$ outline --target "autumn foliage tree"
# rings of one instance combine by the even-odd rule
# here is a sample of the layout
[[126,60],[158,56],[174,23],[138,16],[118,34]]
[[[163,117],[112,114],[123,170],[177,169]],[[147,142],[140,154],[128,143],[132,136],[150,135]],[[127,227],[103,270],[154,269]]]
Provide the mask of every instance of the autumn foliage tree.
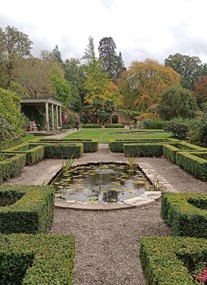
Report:
[[203,76],[199,77],[199,78],[194,85],[194,88],[193,95],[196,99],[197,103],[200,108],[202,108],[202,106],[206,101],[207,103],[207,76]]
[[122,98],[122,106],[129,109],[138,110],[144,112],[152,105],[156,104],[158,102],[161,92],[165,90],[174,85],[178,84],[180,80],[179,74],[169,67],[167,67],[153,60],[146,60],[142,62],[137,61],[133,62],[129,69],[124,73],[119,83],[119,87]]

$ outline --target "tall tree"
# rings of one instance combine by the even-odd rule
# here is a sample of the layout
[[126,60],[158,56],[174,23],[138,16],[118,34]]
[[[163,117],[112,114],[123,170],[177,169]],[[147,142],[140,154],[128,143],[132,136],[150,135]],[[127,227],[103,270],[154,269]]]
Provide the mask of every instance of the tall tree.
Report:
[[201,61],[199,57],[193,56],[183,55],[179,53],[175,53],[177,54],[171,55],[164,61],[165,65],[170,67],[174,69],[175,71],[181,75],[181,83],[182,87],[192,90],[194,84],[199,77],[203,72],[204,68]]
[[117,88],[109,79],[106,74],[103,70],[100,61],[95,61],[94,63],[89,65],[87,69],[87,78],[85,82],[85,87],[86,91],[85,102],[86,104],[90,105],[92,112],[96,115],[98,120],[103,123],[112,113],[119,99]]
[[65,78],[69,83],[71,87],[72,92],[71,99],[71,107],[74,111],[78,112],[80,111],[82,107],[82,103],[84,102],[85,92],[84,84],[86,77],[86,70],[85,72],[86,67],[85,65],[81,65],[80,60],[75,58],[69,58],[71,59],[66,59],[65,63],[64,61]]
[[60,53],[59,49],[57,44],[53,50],[52,50],[51,54],[52,58],[58,62],[58,63],[62,64],[63,63],[62,58],[61,51]]
[[91,37],[89,37],[89,42],[87,46],[87,47],[84,52],[84,56],[81,58],[84,59],[86,62],[86,64],[90,64],[94,62],[96,59],[95,50],[94,41],[93,43],[93,38]]
[[121,53],[117,56],[116,51],[116,45],[112,37],[105,37],[100,40],[98,49],[99,53],[99,58],[102,62],[103,69],[109,77],[111,79],[116,79],[120,76],[121,70],[124,70],[125,68],[123,64],[123,61]]
[[199,77],[199,79],[195,82],[194,87],[193,96],[195,96],[197,103],[200,108],[202,108],[202,106],[206,101],[207,103],[207,77],[206,75],[204,76]]
[[161,117],[162,118],[166,120],[170,120],[173,118],[179,117],[188,118],[193,118],[197,109],[197,106],[195,98],[194,98],[189,90],[182,87],[178,85],[179,86],[174,86],[162,92],[159,104],[159,113]]
[[16,28],[8,26],[5,29],[5,31],[0,33],[0,41],[2,44],[3,51],[2,56],[2,63],[5,67],[7,78],[6,87],[8,87],[13,79],[14,79],[14,71],[17,65],[19,59],[24,58],[31,56],[32,42],[27,35],[19,31]]
[[146,60],[143,62],[135,61],[123,75],[119,83],[119,89],[122,96],[122,107],[125,109],[135,110],[143,112],[147,110],[151,105],[158,103],[160,95],[163,90],[167,89],[172,86],[179,84],[180,78],[179,74],[169,67],[164,66],[153,60]]

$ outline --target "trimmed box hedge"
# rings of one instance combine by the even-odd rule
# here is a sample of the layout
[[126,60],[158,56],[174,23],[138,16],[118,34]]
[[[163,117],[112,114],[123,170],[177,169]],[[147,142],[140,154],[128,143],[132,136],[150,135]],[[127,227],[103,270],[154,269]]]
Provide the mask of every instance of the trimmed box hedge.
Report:
[[[207,160],[201,157],[200,158],[201,152],[195,153],[197,152],[177,152],[176,155],[176,164],[181,168],[195,177],[203,181],[207,181]],[[207,152],[203,152],[203,154],[205,153]]]
[[172,237],[141,237],[140,255],[141,263],[143,268],[144,274],[148,282],[147,284],[154,285],[194,285],[196,284],[191,274],[191,273],[196,267],[195,263],[199,261],[207,260],[207,240],[205,239]]
[[141,157],[158,157],[162,156],[163,152],[163,147],[162,143],[135,143],[127,144],[127,143],[123,145],[123,148],[125,156],[134,157],[138,156]]
[[62,142],[51,143],[43,142],[39,142],[33,143],[31,144],[37,146],[39,145],[44,146],[44,156],[45,158],[58,159],[63,159],[78,158],[82,156],[83,154],[83,143],[72,143],[64,142],[60,141]]
[[21,172],[22,172],[26,162],[26,155],[24,154],[18,154],[0,153],[0,183],[10,178],[15,177],[21,174]]
[[165,192],[162,193],[161,206],[161,216],[166,223],[170,226],[172,230],[172,234],[175,236],[185,236],[201,238],[207,238],[207,195],[198,194],[194,193],[173,193]]
[[102,128],[102,125],[100,124],[84,124],[83,123],[82,128]]
[[37,146],[27,143],[25,143],[5,150],[3,153],[17,153],[21,154],[22,153],[26,154],[26,165],[31,165],[36,163],[44,158],[44,147],[42,146]]
[[118,124],[107,124],[106,123],[105,128],[124,128],[124,124],[120,124],[116,123]]
[[53,143],[66,143],[64,142],[71,143],[83,143],[83,151],[84,153],[97,152],[98,150],[98,143],[99,143],[98,139],[66,139],[62,138],[64,139],[43,139],[39,140],[42,142]]
[[126,144],[133,143],[165,143],[169,143],[169,144],[178,142],[180,141],[176,139],[164,138],[148,138],[142,139],[144,138],[140,138],[135,139],[109,139],[108,143],[110,151],[115,152],[123,152],[123,144],[128,143]]
[[176,153],[179,152],[183,151],[186,152],[191,152],[206,151],[206,149],[199,146],[195,145],[185,142],[178,142],[180,143],[170,144],[164,144],[163,147],[163,155],[171,161],[175,163],[176,163]]
[[0,233],[6,234],[13,233],[29,233],[34,234],[44,232],[42,233],[47,233],[52,223],[53,218],[54,204],[54,196],[55,190],[53,186],[10,186],[2,185],[0,188]]
[[27,234],[18,234],[4,235],[0,234],[0,251],[1,257],[0,270],[1,284],[24,285],[73,285],[73,273],[75,253],[75,238],[71,235],[50,235],[38,234],[34,236]]

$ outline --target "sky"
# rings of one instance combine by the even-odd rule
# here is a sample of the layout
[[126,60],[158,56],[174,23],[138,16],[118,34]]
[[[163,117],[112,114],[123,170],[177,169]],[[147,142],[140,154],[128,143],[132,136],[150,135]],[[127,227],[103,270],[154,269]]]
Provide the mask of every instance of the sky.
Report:
[[198,56],[203,63],[207,63],[207,18],[206,14],[207,0],[57,0],[0,0],[0,27],[4,30],[6,26],[11,26],[28,35],[33,44],[32,54],[38,58],[42,50],[52,51],[57,44],[62,56],[63,60],[70,58],[81,58],[89,42],[89,37],[93,38],[97,58],[99,42],[103,37],[112,37],[117,47],[116,53],[121,52],[126,67],[129,67],[133,61],[143,61],[146,59],[151,59],[156,60],[161,63],[170,55],[177,53],[192,56]]

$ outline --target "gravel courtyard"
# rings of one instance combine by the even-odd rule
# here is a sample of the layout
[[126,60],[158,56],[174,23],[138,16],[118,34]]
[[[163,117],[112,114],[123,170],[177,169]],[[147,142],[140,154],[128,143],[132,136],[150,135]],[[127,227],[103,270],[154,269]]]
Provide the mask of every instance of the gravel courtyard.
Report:
[[[50,234],[60,233],[63,234],[73,234],[76,238],[76,256],[74,274],[74,285],[144,285],[145,283],[139,259],[139,252],[140,238],[143,236],[151,236],[155,235],[164,236],[170,235],[170,230],[164,223],[160,217],[160,201],[153,203],[155,204],[130,209],[111,211],[89,211],[66,209],[55,209],[54,219]],[[199,181],[183,171],[177,166],[173,164],[164,158],[136,158],[137,163],[142,162],[146,162],[179,191],[185,191],[207,193],[207,183]],[[44,160],[36,165],[25,168],[21,176],[10,180],[6,184],[35,184],[35,180],[38,176],[43,175],[45,169],[53,165],[61,165],[62,161],[58,160]],[[78,163],[94,161],[126,161],[125,155],[118,153],[111,153],[106,145],[100,145],[98,153],[84,154],[82,158],[78,159]]]

